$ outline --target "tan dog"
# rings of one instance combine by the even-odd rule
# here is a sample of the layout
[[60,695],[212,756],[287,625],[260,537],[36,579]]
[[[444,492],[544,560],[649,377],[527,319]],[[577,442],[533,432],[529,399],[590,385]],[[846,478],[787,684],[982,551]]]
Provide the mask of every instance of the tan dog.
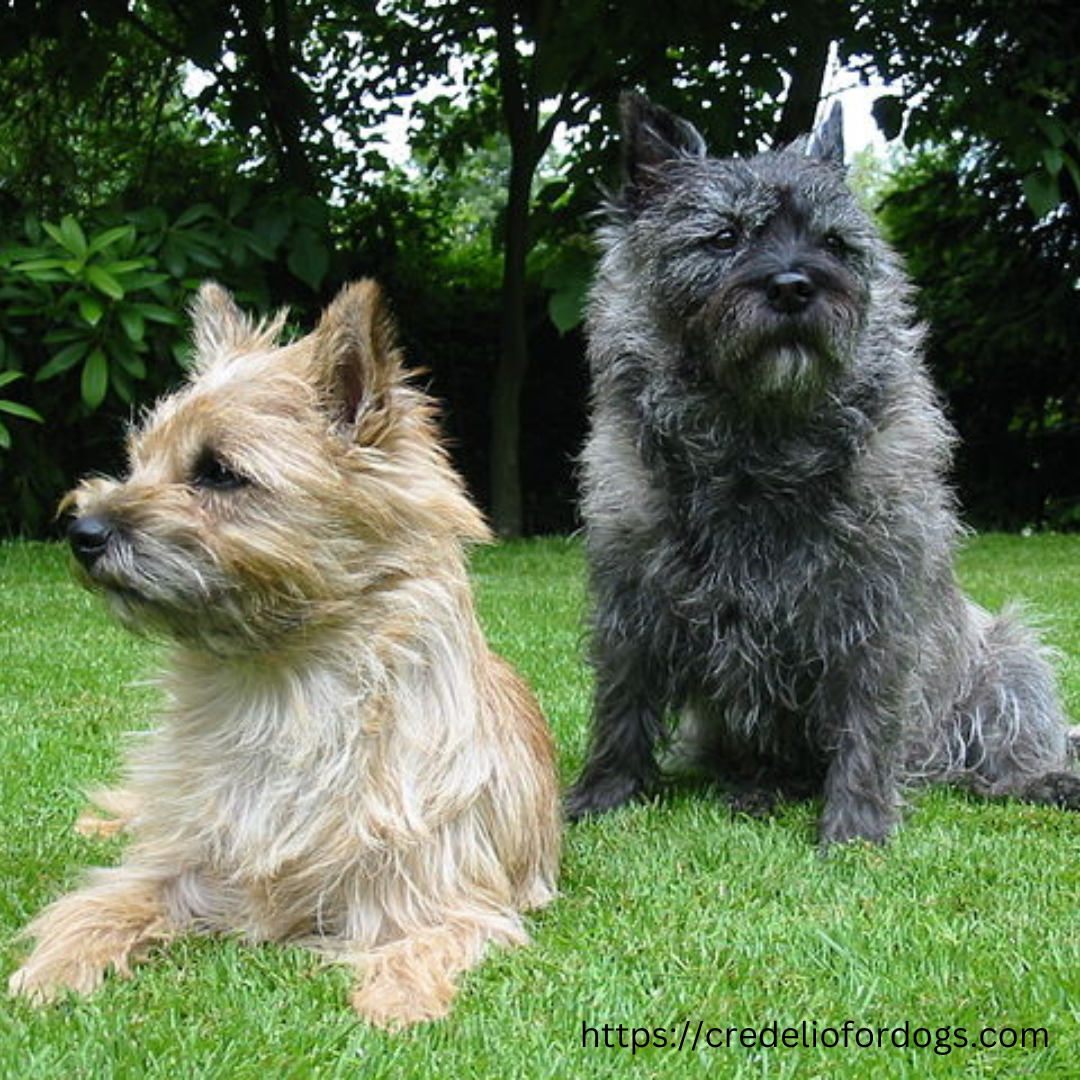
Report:
[[[69,534],[87,585],[102,594],[119,620],[136,631],[162,633],[174,643],[162,681],[167,701],[157,729],[133,754],[122,790],[97,798],[99,808],[119,814],[132,840],[119,867],[95,870],[85,885],[48,908],[26,929],[38,944],[9,987],[41,1003],[67,990],[92,992],[111,968],[123,973],[152,947],[185,932],[239,932],[252,941],[301,941],[356,969],[355,1009],[373,1022],[399,1025],[445,1015],[459,974],[479,961],[488,943],[524,943],[523,912],[553,897],[560,840],[551,736],[527,687],[486,645],[473,610],[463,545],[489,536],[438,442],[430,399],[409,384],[377,286],[365,281],[343,291],[310,336],[281,348],[276,343],[282,319],[254,327],[218,286],[204,286],[194,307],[197,366],[189,385],[160,403],[130,445],[131,474],[125,481],[88,480],[68,498],[75,515]],[[83,829],[114,827],[90,817]]]

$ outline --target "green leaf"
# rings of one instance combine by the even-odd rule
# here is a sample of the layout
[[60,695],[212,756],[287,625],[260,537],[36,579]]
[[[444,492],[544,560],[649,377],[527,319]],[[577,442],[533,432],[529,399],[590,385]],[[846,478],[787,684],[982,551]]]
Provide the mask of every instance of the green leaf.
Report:
[[227,215],[230,219],[234,218],[246,210],[251,201],[251,191],[250,187],[245,186],[235,188],[231,191],[228,202]]
[[137,351],[137,347],[124,337],[116,337],[112,341],[110,351],[111,369],[114,373],[118,367],[134,378],[141,379],[145,377],[146,371],[145,363]]
[[36,269],[27,271],[26,276],[32,281],[37,284],[57,284],[70,282],[70,275],[64,270],[58,268],[56,269]]
[[192,347],[188,341],[175,341],[170,347],[174,359],[180,369],[186,371],[192,367],[194,360],[194,355]]
[[169,274],[142,271],[133,273],[127,276],[124,284],[128,293],[143,289],[147,289],[161,284],[170,280]]
[[1064,165],[1072,179],[1076,190],[1080,193],[1080,166],[1074,158],[1070,156],[1064,157]]
[[73,367],[85,357],[91,346],[91,342],[84,338],[71,343],[59,351],[38,370],[34,377],[34,382],[44,382],[61,374]]
[[131,305],[125,305],[117,308],[117,316],[126,335],[132,342],[139,343],[143,341],[145,334],[145,320],[143,314]]
[[44,229],[65,251],[70,253],[78,259],[84,259],[86,255],[86,234],[82,231],[82,227],[76,219],[66,214],[59,224],[59,228],[47,221],[41,222]]
[[253,227],[254,232],[265,248],[272,252],[277,249],[288,233],[292,223],[292,217],[285,208],[276,206],[261,210],[256,217]]
[[11,445],[11,436],[6,426],[0,421],[0,449],[10,449]]
[[571,187],[570,182],[565,178],[560,177],[545,183],[537,193],[535,201],[541,206],[551,206],[563,196]]
[[138,302],[131,305],[131,307],[149,321],[170,325],[182,325],[184,321],[181,315],[165,306],[149,302]]
[[40,423],[44,422],[43,418],[36,411],[29,407],[16,402],[0,399],[0,411],[19,417]]
[[43,222],[42,227],[48,235],[58,245],[66,249],[66,244],[63,237],[63,234],[58,226],[48,222]]
[[79,223],[69,215],[65,215],[61,222],[59,232],[61,238],[59,242],[75,257],[81,259],[85,258],[88,248],[86,237]]
[[217,213],[210,204],[200,203],[189,208],[178,217],[173,224],[174,228],[182,229],[204,219],[217,217]]
[[593,274],[594,258],[590,250],[579,245],[570,244],[562,248],[558,254],[543,270],[540,284],[553,292],[548,301],[548,312],[553,324],[562,334],[574,328],[582,321],[586,299]]
[[5,386],[23,377],[23,373],[18,371],[6,371],[4,372],[0,372],[0,387]]
[[273,258],[273,248],[269,246],[255,233],[245,229],[237,228],[233,230],[234,242],[242,246],[244,253],[251,252],[267,262]]
[[1056,208],[1061,200],[1059,186],[1056,178],[1041,170],[1027,175],[1023,180],[1023,188],[1026,200],[1037,218],[1042,218]]
[[1059,148],[1048,147],[1043,150],[1042,155],[1043,161],[1049,175],[1056,177],[1063,167],[1064,161],[1064,155]]
[[183,276],[187,268],[187,257],[176,244],[169,243],[164,250],[163,255],[165,266],[170,276],[174,278],[179,278]]
[[130,381],[124,371],[118,367],[113,367],[110,372],[110,381],[113,388],[117,395],[124,403],[129,405],[133,402],[134,396]]
[[1068,129],[1060,120],[1044,113],[1035,113],[1033,117],[1034,121],[1053,147],[1060,147],[1067,141]]
[[135,271],[140,270],[146,265],[146,261],[139,259],[133,259],[129,260],[117,260],[103,264],[102,269],[114,276],[121,276],[130,274]]
[[135,229],[130,224],[111,228],[93,238],[90,242],[87,250],[89,254],[101,252],[122,240],[126,240],[135,236]]
[[97,265],[86,266],[86,276],[91,285],[113,300],[122,300],[126,292],[119,283],[108,271]]
[[326,228],[329,218],[329,214],[326,204],[320,199],[310,196],[302,196],[291,203],[291,208],[296,220],[301,224],[318,230]]
[[23,226],[25,234],[32,244],[37,244],[41,242],[41,225],[40,220],[33,213],[27,213],[24,218]]
[[16,271],[30,273],[34,271],[57,269],[64,265],[65,260],[58,258],[39,258],[17,263],[12,267]]
[[329,267],[330,257],[329,251],[318,235],[310,229],[301,228],[296,233],[287,262],[290,271],[313,290],[317,290],[324,278]]
[[88,294],[79,297],[77,303],[80,313],[85,321],[92,326],[96,326],[104,313],[104,308],[100,301]]
[[583,317],[583,302],[584,294],[570,291],[554,292],[549,298],[548,305],[549,316],[560,333],[564,333],[580,324]]
[[69,327],[52,330],[43,335],[42,339],[45,343],[54,344],[86,339],[87,336],[84,328],[73,328]]
[[115,353],[115,357],[119,362],[119,366],[129,375],[133,378],[140,380],[146,378],[146,366],[142,357],[132,352],[118,352]]
[[192,246],[189,251],[189,256],[192,262],[202,267],[207,270],[215,271],[220,269],[223,265],[222,260],[218,253],[202,247]]
[[84,402],[90,410],[96,410],[104,399],[108,388],[109,378],[109,370],[106,356],[99,346],[92,351],[83,366],[81,382],[81,395]]
[[126,215],[127,219],[145,232],[153,232],[163,230],[168,226],[168,220],[164,211],[157,207],[153,207],[131,212]]

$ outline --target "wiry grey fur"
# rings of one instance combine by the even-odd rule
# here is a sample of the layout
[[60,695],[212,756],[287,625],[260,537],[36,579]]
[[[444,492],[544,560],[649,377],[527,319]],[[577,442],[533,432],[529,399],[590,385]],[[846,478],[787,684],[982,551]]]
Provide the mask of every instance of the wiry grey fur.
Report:
[[952,781],[979,792],[1080,807],[1080,779],[1071,771],[1067,732],[1044,649],[1011,613],[992,617],[961,594],[952,569],[959,524],[945,476],[954,439],[924,370],[908,282],[898,260],[844,185],[838,117],[811,141],[744,160],[711,160],[693,127],[636,95],[623,100],[627,179],[599,235],[603,253],[587,315],[594,413],[583,461],[583,504],[593,600],[593,653],[597,690],[588,762],[567,803],[571,817],[604,811],[648,790],[657,777],[658,743],[745,793],[824,793],[821,842],[884,841],[897,819],[903,785],[924,781]]

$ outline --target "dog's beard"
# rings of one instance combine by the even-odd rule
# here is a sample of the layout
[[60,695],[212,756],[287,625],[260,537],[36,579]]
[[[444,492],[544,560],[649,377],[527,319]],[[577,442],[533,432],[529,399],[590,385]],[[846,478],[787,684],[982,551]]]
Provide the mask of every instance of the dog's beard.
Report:
[[808,312],[793,316],[777,315],[751,295],[740,302],[707,304],[687,328],[686,351],[698,371],[746,403],[807,403],[817,399],[847,363],[854,350],[862,315],[853,306],[820,303]]
[[771,350],[764,350],[757,360],[757,369],[753,374],[753,381],[760,392],[769,395],[801,396],[813,390],[821,380],[819,369],[823,362],[816,350],[805,343],[794,342],[789,344],[782,344]]
[[808,400],[817,396],[842,364],[842,354],[838,348],[814,335],[798,335],[786,333],[763,337],[735,339],[722,337],[696,343],[694,349],[698,357],[697,366],[702,373],[747,404],[756,401],[789,401]]

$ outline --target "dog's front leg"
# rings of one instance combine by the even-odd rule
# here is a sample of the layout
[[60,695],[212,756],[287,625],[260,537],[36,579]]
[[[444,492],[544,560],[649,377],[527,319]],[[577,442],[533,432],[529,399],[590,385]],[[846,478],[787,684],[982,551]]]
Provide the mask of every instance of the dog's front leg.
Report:
[[158,873],[127,866],[95,871],[87,885],[49,905],[22,933],[37,940],[36,946],[23,965],[9,978],[9,993],[26,997],[36,1004],[46,1004],[68,991],[86,994],[98,988],[110,968],[122,975],[130,974],[130,965],[142,957],[151,946],[175,936],[176,928],[168,914],[164,894],[165,879]]
[[833,732],[828,741],[829,760],[825,780],[825,801],[819,827],[822,848],[861,839],[877,843],[885,843],[897,821],[900,802],[898,789],[899,743],[903,709],[902,674],[890,679],[886,672],[857,669],[847,678],[834,681],[822,704],[828,715],[822,717],[822,729]]
[[445,923],[414,929],[402,937],[371,951],[346,958],[357,970],[360,982],[350,998],[353,1008],[368,1021],[382,1027],[396,1028],[440,1019],[447,1015],[457,990],[457,980],[462,973],[480,962],[488,944],[524,944],[528,936],[515,913],[492,911],[489,919],[482,916],[448,919]]
[[594,663],[597,679],[593,720],[587,759],[581,775],[566,797],[566,813],[571,820],[605,812],[647,792],[657,776],[655,747],[662,730],[663,705],[658,695],[655,679],[650,678],[648,660],[639,651],[624,644],[617,648],[598,638],[594,643]]
[[891,748],[872,745],[857,733],[845,732],[825,774],[825,803],[819,825],[820,838],[823,850],[834,844],[862,840],[884,844],[897,821],[898,796],[896,780],[895,753]]

